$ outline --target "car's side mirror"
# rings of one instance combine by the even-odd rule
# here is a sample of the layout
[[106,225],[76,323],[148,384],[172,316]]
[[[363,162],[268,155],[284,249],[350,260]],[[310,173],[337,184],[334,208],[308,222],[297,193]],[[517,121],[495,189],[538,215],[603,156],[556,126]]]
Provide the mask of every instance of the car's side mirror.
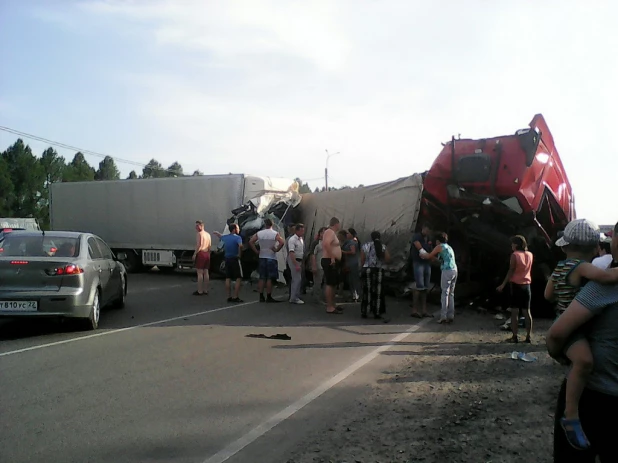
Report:
[[127,254],[124,252],[120,252],[116,254],[117,261],[118,260],[123,261],[127,260]]

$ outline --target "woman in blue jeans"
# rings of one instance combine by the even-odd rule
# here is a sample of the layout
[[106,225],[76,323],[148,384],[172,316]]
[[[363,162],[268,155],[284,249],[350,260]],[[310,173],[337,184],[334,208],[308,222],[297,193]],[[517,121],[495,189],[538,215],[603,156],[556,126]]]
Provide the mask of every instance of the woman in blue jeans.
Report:
[[437,232],[435,236],[436,247],[429,253],[421,253],[421,258],[427,260],[436,258],[440,261],[441,275],[441,287],[442,291],[441,300],[441,314],[438,323],[442,324],[447,323],[452,323],[454,320],[455,311],[454,296],[458,273],[458,269],[456,263],[455,254],[452,248],[448,243],[448,237],[446,233],[442,232]]

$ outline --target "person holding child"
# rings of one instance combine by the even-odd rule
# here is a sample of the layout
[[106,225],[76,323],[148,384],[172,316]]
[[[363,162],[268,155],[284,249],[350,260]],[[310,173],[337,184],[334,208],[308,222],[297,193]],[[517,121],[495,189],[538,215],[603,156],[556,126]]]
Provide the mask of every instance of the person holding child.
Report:
[[[602,284],[618,284],[618,270],[607,271],[597,267],[590,262],[598,254],[601,235],[599,227],[592,222],[585,219],[571,221],[566,227],[563,236],[555,243],[564,251],[566,258],[558,263],[545,289],[545,299],[556,303],[558,317],[562,316],[586,282],[590,281]],[[589,447],[590,443],[582,428],[579,416],[579,403],[593,369],[593,358],[591,349],[587,339],[585,330],[579,329],[564,344],[563,351],[571,366],[566,383],[565,409],[561,424],[567,439],[573,447],[583,450]]]

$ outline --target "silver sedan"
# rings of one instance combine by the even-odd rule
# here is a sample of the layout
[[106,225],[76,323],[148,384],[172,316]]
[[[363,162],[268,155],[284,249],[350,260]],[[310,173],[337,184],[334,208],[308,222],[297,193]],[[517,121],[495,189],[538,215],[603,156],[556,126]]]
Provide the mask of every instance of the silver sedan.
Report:
[[48,232],[15,231],[5,235],[0,242],[0,317],[63,317],[75,319],[87,330],[98,329],[101,308],[110,305],[120,308],[124,307],[127,293],[127,273],[123,264],[119,262],[124,256],[115,256],[107,244],[100,237],[87,233],[54,231]]

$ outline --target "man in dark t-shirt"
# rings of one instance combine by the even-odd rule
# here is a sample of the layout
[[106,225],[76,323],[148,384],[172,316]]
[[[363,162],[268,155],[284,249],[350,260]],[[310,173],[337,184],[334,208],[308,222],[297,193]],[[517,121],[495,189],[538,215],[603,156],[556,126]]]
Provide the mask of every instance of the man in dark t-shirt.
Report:
[[[416,287],[413,294],[412,316],[418,318],[433,316],[427,312],[427,294],[430,286],[431,274],[431,265],[430,261],[421,258],[421,253],[429,253],[433,250],[433,246],[429,236],[431,232],[431,228],[428,224],[424,224],[421,229],[421,232],[413,235],[410,253],[410,258],[412,265]],[[419,305],[422,311],[419,314]]]

